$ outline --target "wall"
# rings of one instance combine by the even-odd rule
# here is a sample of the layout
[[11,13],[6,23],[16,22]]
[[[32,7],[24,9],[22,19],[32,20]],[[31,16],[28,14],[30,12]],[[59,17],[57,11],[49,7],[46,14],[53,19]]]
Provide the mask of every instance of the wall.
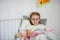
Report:
[[7,19],[13,19],[18,18],[22,18],[23,15],[28,15],[33,11],[37,11],[41,14],[41,18],[47,18],[47,23],[46,24],[48,28],[53,28],[55,33],[59,35],[60,35],[59,33],[60,33],[59,29],[60,31],[60,16],[59,18],[60,14],[60,7],[59,3],[60,5],[60,0],[50,0],[50,4],[49,2],[48,4],[43,6],[39,8],[36,7],[36,4],[37,0],[0,0],[0,20]]

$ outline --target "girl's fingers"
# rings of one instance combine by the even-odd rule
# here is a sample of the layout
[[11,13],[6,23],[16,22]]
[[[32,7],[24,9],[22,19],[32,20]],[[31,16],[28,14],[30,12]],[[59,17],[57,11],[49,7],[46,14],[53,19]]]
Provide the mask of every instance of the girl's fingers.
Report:
[[20,32],[15,35],[19,38],[23,36]]

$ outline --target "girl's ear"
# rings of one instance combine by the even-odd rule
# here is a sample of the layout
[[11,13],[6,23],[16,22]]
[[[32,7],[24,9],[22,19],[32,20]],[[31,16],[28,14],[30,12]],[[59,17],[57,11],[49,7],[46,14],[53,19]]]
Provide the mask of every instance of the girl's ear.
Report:
[[33,25],[33,22],[32,24],[31,19],[29,19],[30,24]]

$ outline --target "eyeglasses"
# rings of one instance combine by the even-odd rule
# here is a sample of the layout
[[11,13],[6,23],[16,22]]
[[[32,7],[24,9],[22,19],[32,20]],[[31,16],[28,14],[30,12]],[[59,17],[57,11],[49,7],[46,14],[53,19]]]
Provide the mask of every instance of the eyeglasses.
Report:
[[31,20],[41,20],[38,18],[34,19],[36,18],[31,18]]

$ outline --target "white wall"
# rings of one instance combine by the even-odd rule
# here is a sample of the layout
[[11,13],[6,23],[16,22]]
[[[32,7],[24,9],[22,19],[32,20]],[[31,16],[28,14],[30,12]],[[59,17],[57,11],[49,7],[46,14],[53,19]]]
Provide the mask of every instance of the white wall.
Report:
[[48,28],[54,28],[55,29],[54,32],[59,35],[60,35],[59,33],[60,33],[59,29],[60,31],[60,16],[59,18],[60,14],[60,0],[50,0],[50,3],[39,8],[36,7],[36,4],[37,0],[0,0],[0,20],[5,19],[9,19],[20,18],[24,15],[29,15],[32,11],[36,11],[40,12],[41,16],[41,18],[47,18],[47,24]]

